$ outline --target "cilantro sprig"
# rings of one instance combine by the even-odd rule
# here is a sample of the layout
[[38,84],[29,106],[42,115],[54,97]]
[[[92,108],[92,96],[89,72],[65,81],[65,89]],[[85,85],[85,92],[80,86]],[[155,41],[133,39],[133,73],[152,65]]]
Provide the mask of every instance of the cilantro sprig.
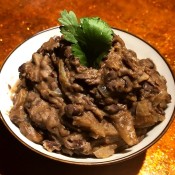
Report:
[[60,29],[62,34],[64,35],[64,39],[70,42],[71,43],[73,55],[78,58],[79,58],[81,64],[85,66],[92,67],[98,67],[98,66],[100,62],[107,54],[112,45],[113,31],[108,25],[107,23],[106,23],[98,17],[88,17],[82,18],[78,21],[77,17],[73,11],[68,12],[65,10],[61,12],[61,16],[62,17],[57,20],[61,23],[61,25]]

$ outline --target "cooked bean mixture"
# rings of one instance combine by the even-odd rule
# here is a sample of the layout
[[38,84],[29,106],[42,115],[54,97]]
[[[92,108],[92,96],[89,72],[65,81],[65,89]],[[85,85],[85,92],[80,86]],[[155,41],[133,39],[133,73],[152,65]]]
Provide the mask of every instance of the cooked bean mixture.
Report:
[[103,59],[98,68],[87,67],[80,64],[79,59],[75,58],[71,51],[71,45],[61,36],[55,36],[41,46],[37,52],[32,55],[32,59],[19,67],[19,80],[13,100],[14,104],[10,112],[10,118],[14,124],[18,126],[22,134],[32,141],[43,146],[43,148],[49,151],[75,157],[87,157],[106,158],[127,148],[137,144],[143,139],[148,131],[160,122],[164,120],[165,116],[164,112],[171,100],[171,96],[167,92],[166,81],[164,77],[159,74],[154,63],[149,58],[143,59],[138,59],[135,52],[126,48],[125,44],[119,36],[114,35],[111,48],[107,56]]

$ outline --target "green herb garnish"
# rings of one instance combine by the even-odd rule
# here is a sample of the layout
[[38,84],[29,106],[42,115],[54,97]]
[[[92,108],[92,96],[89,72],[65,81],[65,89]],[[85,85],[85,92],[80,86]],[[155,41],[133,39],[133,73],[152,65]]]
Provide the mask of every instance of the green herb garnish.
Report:
[[62,17],[57,20],[62,24],[61,28],[60,26],[61,32],[64,36],[65,40],[66,40],[72,43],[72,51],[74,56],[78,58],[79,58],[81,64],[82,64],[89,67],[98,67],[99,64],[102,59],[108,53],[110,48],[111,48],[113,35],[113,30],[109,27],[107,23],[106,23],[98,17],[91,17],[81,18],[79,22],[74,12],[70,11],[69,13],[65,10],[61,12],[61,16]]

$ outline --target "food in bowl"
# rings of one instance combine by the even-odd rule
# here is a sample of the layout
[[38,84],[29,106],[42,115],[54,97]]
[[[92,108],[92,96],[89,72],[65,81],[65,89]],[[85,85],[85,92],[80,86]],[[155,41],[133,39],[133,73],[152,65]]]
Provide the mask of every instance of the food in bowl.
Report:
[[[19,67],[19,81],[16,86],[13,98],[13,106],[9,114],[11,121],[19,127],[21,133],[30,140],[41,145],[50,152],[54,152],[76,157],[87,157],[106,158],[127,148],[137,144],[145,137],[146,133],[165,118],[165,110],[172,97],[167,93],[166,79],[159,74],[154,63],[150,58],[142,59],[138,59],[135,52],[126,48],[124,41],[109,28],[106,23],[97,18],[85,18],[80,20],[80,24],[76,21],[73,12],[68,13],[64,11],[60,20],[64,24],[61,28],[63,36],[55,36],[45,43],[32,55],[32,59]],[[76,25],[70,21],[67,22],[68,16],[73,18]]]

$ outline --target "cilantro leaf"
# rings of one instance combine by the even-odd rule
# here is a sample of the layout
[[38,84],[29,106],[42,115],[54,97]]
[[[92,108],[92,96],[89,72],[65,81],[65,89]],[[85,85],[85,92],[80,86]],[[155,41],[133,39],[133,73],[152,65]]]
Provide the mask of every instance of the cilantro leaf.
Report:
[[80,19],[80,23],[78,23],[76,16],[73,11],[67,12],[65,9],[61,14],[62,18],[58,18],[59,22],[64,26],[61,26],[61,32],[66,40],[72,43],[72,51],[74,56],[78,58],[79,58],[81,64],[82,64],[89,67],[91,66],[96,67],[100,64],[100,62],[106,54],[107,55],[112,44],[113,32],[111,28],[103,21],[98,17],[96,17],[88,18],[88,17]]
[[73,52],[76,56],[77,57],[79,58],[81,64],[83,65],[87,65],[88,64],[87,61],[85,53],[82,51],[81,47],[77,44],[73,44],[72,46],[72,50]]
[[70,11],[69,13],[65,10],[61,12],[61,16],[63,17],[58,19],[58,20],[63,26],[60,27],[61,31],[61,32],[64,36],[64,37],[67,41],[75,43],[76,41],[75,37],[74,37],[76,34],[77,27],[79,26],[77,18],[75,14],[73,13],[75,12]]

